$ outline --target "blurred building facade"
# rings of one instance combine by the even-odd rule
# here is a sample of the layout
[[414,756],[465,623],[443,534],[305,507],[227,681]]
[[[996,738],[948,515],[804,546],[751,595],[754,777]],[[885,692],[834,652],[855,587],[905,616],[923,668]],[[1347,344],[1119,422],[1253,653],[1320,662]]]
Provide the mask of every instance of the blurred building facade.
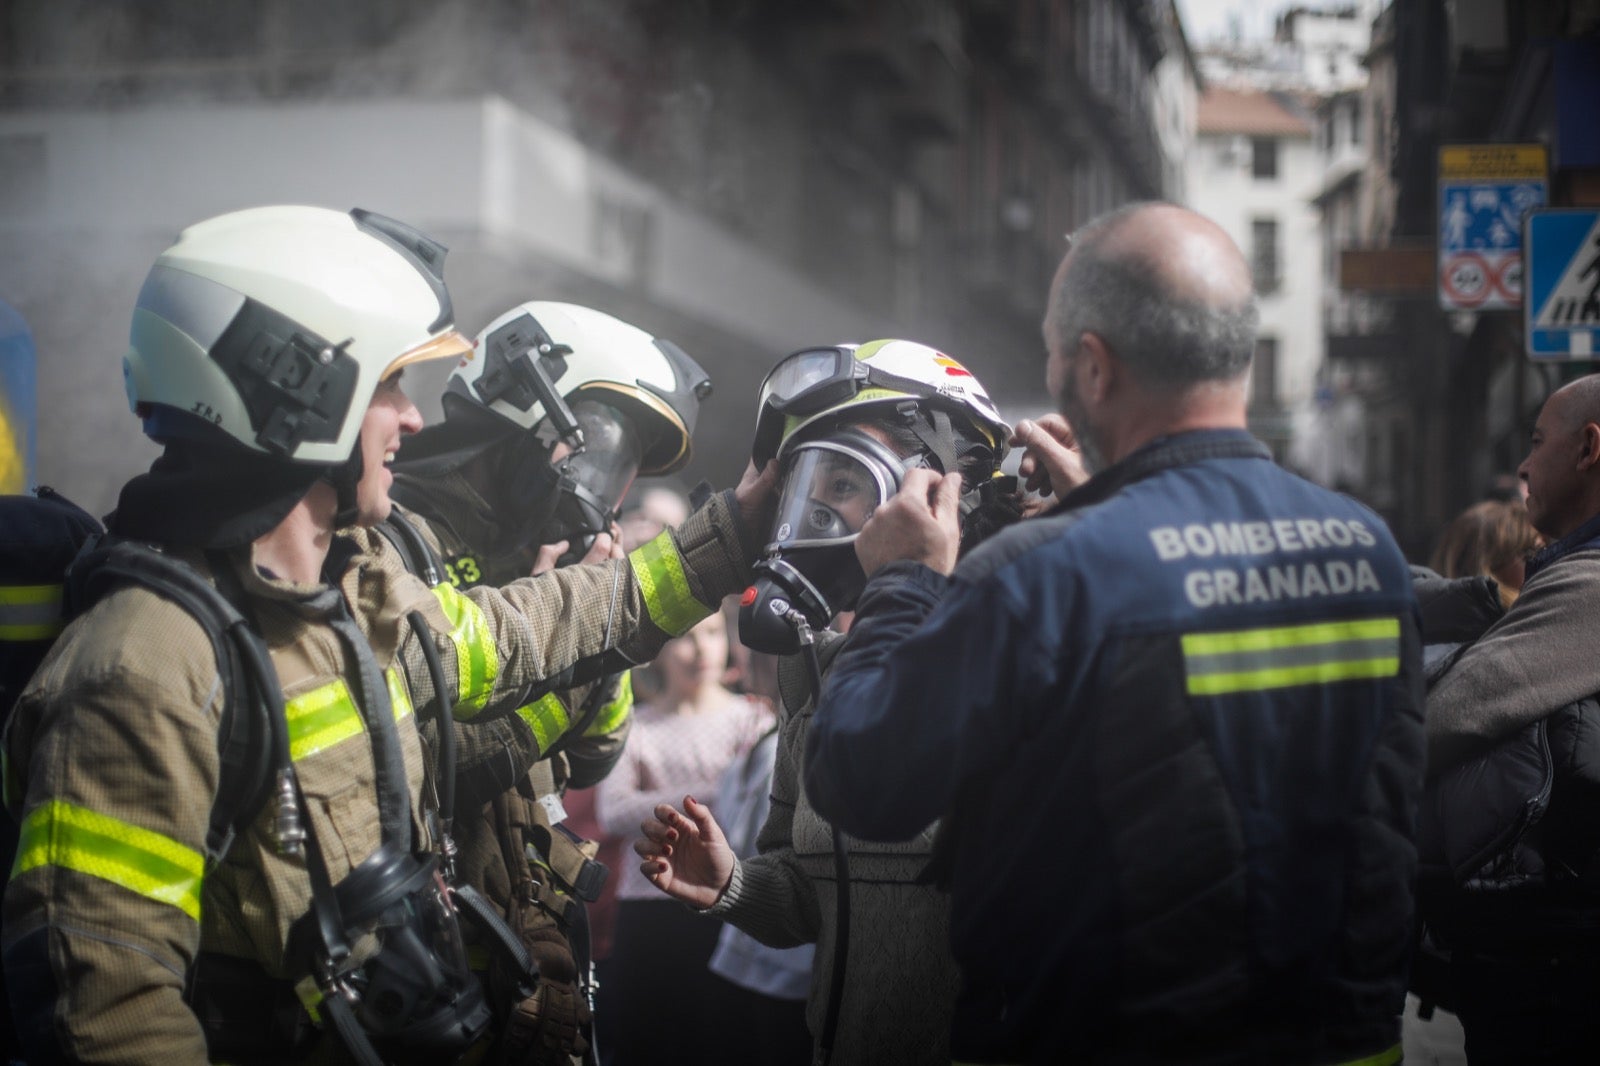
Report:
[[1332,446],[1350,446],[1357,431],[1367,455],[1358,492],[1379,504],[1413,558],[1424,559],[1441,527],[1462,508],[1502,488],[1526,452],[1528,434],[1543,398],[1561,382],[1596,369],[1593,362],[1532,364],[1524,352],[1522,311],[1445,311],[1439,307],[1435,263],[1439,213],[1437,159],[1442,144],[1541,143],[1549,149],[1551,206],[1600,205],[1600,124],[1594,120],[1594,102],[1600,89],[1600,9],[1582,0],[1407,0],[1391,4],[1376,18],[1367,63],[1370,79],[1360,101],[1371,149],[1358,173],[1324,205],[1342,291],[1331,302],[1327,388],[1331,403],[1361,407],[1360,428]]
[[1249,416],[1252,433],[1270,445],[1280,462],[1291,459],[1295,425],[1310,405],[1315,374],[1322,360],[1322,337],[1316,309],[1321,297],[1320,236],[1317,217],[1311,203],[1321,177],[1320,154],[1312,138],[1312,120],[1301,101],[1290,93],[1210,85],[1199,100],[1196,151],[1193,158],[1194,206],[1227,230],[1251,262],[1261,315],[1250,387]]
[[[1324,387],[1326,338],[1323,307],[1330,290],[1324,196],[1363,156],[1365,135],[1359,115],[1349,116],[1349,101],[1359,99],[1367,77],[1364,66],[1373,0],[1336,7],[1287,6],[1278,16],[1270,40],[1217,42],[1200,50],[1199,66],[1206,83],[1197,120],[1198,149],[1194,162],[1194,205],[1227,229],[1254,264],[1262,318],[1251,387],[1250,422],[1253,433],[1271,445],[1279,460],[1327,485],[1348,485],[1361,456],[1325,447],[1331,420],[1360,422],[1358,408],[1330,409]],[[1337,130],[1323,117],[1338,114]]]
[[1381,0],[1360,0],[1342,4],[1287,4],[1275,18],[1272,36],[1268,39],[1209,42],[1201,51],[1200,64],[1203,76],[1209,82],[1241,88],[1309,93],[1319,96],[1359,88],[1367,81],[1362,61],[1367,49],[1370,23],[1381,6]]
[[[126,412],[116,371],[134,295],[150,260],[188,221],[265,201],[369,207],[415,223],[452,245],[448,273],[462,328],[474,331],[511,304],[533,298],[588,302],[678,341],[706,365],[718,387],[704,414],[690,478],[733,479],[748,447],[755,385],[778,356],[800,345],[904,334],[939,345],[972,366],[1007,410],[1037,410],[1043,369],[1038,324],[1063,235],[1089,217],[1130,198],[1181,198],[1199,82],[1172,0],[825,0],[799,5],[740,0],[459,0],[270,1],[222,6],[186,0],[0,0],[0,295],[19,309],[39,344],[39,476],[103,509],[153,454]],[[426,401],[440,383],[421,376],[412,390]]]

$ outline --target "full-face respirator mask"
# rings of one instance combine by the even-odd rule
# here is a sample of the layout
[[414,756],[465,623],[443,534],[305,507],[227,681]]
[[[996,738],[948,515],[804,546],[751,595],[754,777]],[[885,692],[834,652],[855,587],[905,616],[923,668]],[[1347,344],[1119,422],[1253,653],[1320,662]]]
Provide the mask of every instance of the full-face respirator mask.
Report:
[[[906,470],[924,466],[940,473],[998,467],[1010,431],[974,376],[956,361],[928,346],[904,340],[804,349],[785,358],[767,375],[760,389],[752,459],[759,468],[774,458],[780,465],[779,501],[762,559],[753,566],[754,580],[741,599],[740,638],[751,649],[782,655],[798,650],[802,639],[800,623],[812,630],[826,627],[835,614],[853,606],[866,580],[855,554],[854,539],[878,507],[899,489]],[[963,516],[995,494],[998,488],[985,482],[962,493]]]
[[758,651],[782,655],[799,649],[799,637],[790,611],[797,611],[812,629],[824,628],[836,612],[852,607],[866,580],[855,553],[855,538],[875,510],[898,490],[905,470],[928,464],[922,455],[905,460],[880,440],[860,428],[848,428],[790,447],[780,459],[779,501],[763,558],[753,566],[753,582],[741,599],[739,629],[741,642]]
[[557,476],[552,513],[535,538],[535,543],[546,544],[567,540],[569,547],[556,564],[563,567],[584,557],[600,533],[608,531],[618,515],[621,503],[639,470],[643,450],[636,423],[609,405],[585,398],[572,404],[571,411],[582,432],[582,447],[551,464]]
[[[454,902],[435,855],[418,855],[387,845],[355,869],[331,891],[337,907],[320,904],[292,932],[291,945],[299,944],[325,1003],[337,996],[342,1005],[326,1012],[338,1027],[342,1018],[353,1018],[362,1036],[386,1062],[423,1064],[453,1061],[484,1033],[492,1017],[479,983],[469,965]],[[335,916],[340,929],[328,927]],[[353,1034],[342,1034],[349,1046]]]

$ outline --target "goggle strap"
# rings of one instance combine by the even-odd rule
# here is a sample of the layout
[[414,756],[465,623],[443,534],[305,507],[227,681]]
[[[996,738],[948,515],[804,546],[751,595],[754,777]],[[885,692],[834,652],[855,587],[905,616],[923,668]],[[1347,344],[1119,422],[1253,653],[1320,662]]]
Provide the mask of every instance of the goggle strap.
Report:
[[938,408],[930,408],[921,412],[925,418],[913,418],[910,428],[939,461],[942,473],[959,472],[959,465],[955,449],[954,435],[948,413]]

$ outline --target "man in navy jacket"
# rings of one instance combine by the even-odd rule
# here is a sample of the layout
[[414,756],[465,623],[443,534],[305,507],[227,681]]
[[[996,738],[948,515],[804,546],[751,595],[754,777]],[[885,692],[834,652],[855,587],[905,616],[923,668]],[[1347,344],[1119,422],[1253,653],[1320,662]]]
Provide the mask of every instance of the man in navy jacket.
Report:
[[[1243,428],[1256,317],[1249,267],[1229,237],[1208,220],[1171,204],[1137,204],[1089,223],[1058,270],[1044,326],[1050,383],[1093,475],[1049,512],[1000,535],[955,567],[959,481],[916,470],[860,534],[856,550],[871,580],[861,598],[851,645],[837,658],[812,727],[805,778],[811,802],[848,834],[895,840],[944,815],[953,902],[952,945],[964,977],[951,1035],[959,1062],[1397,1063],[1424,747],[1417,615],[1406,564],[1381,521],[1365,507],[1280,470]],[[1064,470],[1061,448],[1036,430],[1027,436],[1034,464]]]

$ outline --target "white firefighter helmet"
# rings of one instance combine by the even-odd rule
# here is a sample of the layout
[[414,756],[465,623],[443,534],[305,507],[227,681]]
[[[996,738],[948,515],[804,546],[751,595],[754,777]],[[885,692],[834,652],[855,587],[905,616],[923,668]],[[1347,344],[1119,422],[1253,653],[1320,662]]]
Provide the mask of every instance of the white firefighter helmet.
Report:
[[1006,452],[1010,429],[977,378],[956,360],[927,345],[903,339],[883,339],[862,344],[806,349],[790,354],[769,372],[759,391],[756,435],[752,457],[759,466],[782,452],[790,442],[810,437],[815,426],[834,425],[851,418],[872,419],[885,407],[897,407],[910,403],[930,413],[938,412],[964,424],[971,439],[991,449],[996,467]]
[[569,407],[587,399],[616,409],[633,422],[642,443],[641,475],[669,474],[687,464],[699,403],[712,392],[706,373],[679,347],[600,311],[568,303],[537,300],[519,305],[498,317],[478,335],[473,350],[462,357],[447,383],[444,401],[447,418],[453,404],[465,401],[494,412],[523,429],[534,429],[549,416],[571,419]]
[[412,362],[458,356],[471,344],[453,328],[453,308],[441,274],[446,248],[401,222],[358,209],[348,212],[305,206],[273,206],[236,211],[192,225],[157,259],[142,288],[134,312],[124,373],[130,407],[145,420],[146,433],[159,440],[190,434],[205,423],[252,449],[298,463],[337,465],[349,458],[356,446],[362,419],[379,382]]

